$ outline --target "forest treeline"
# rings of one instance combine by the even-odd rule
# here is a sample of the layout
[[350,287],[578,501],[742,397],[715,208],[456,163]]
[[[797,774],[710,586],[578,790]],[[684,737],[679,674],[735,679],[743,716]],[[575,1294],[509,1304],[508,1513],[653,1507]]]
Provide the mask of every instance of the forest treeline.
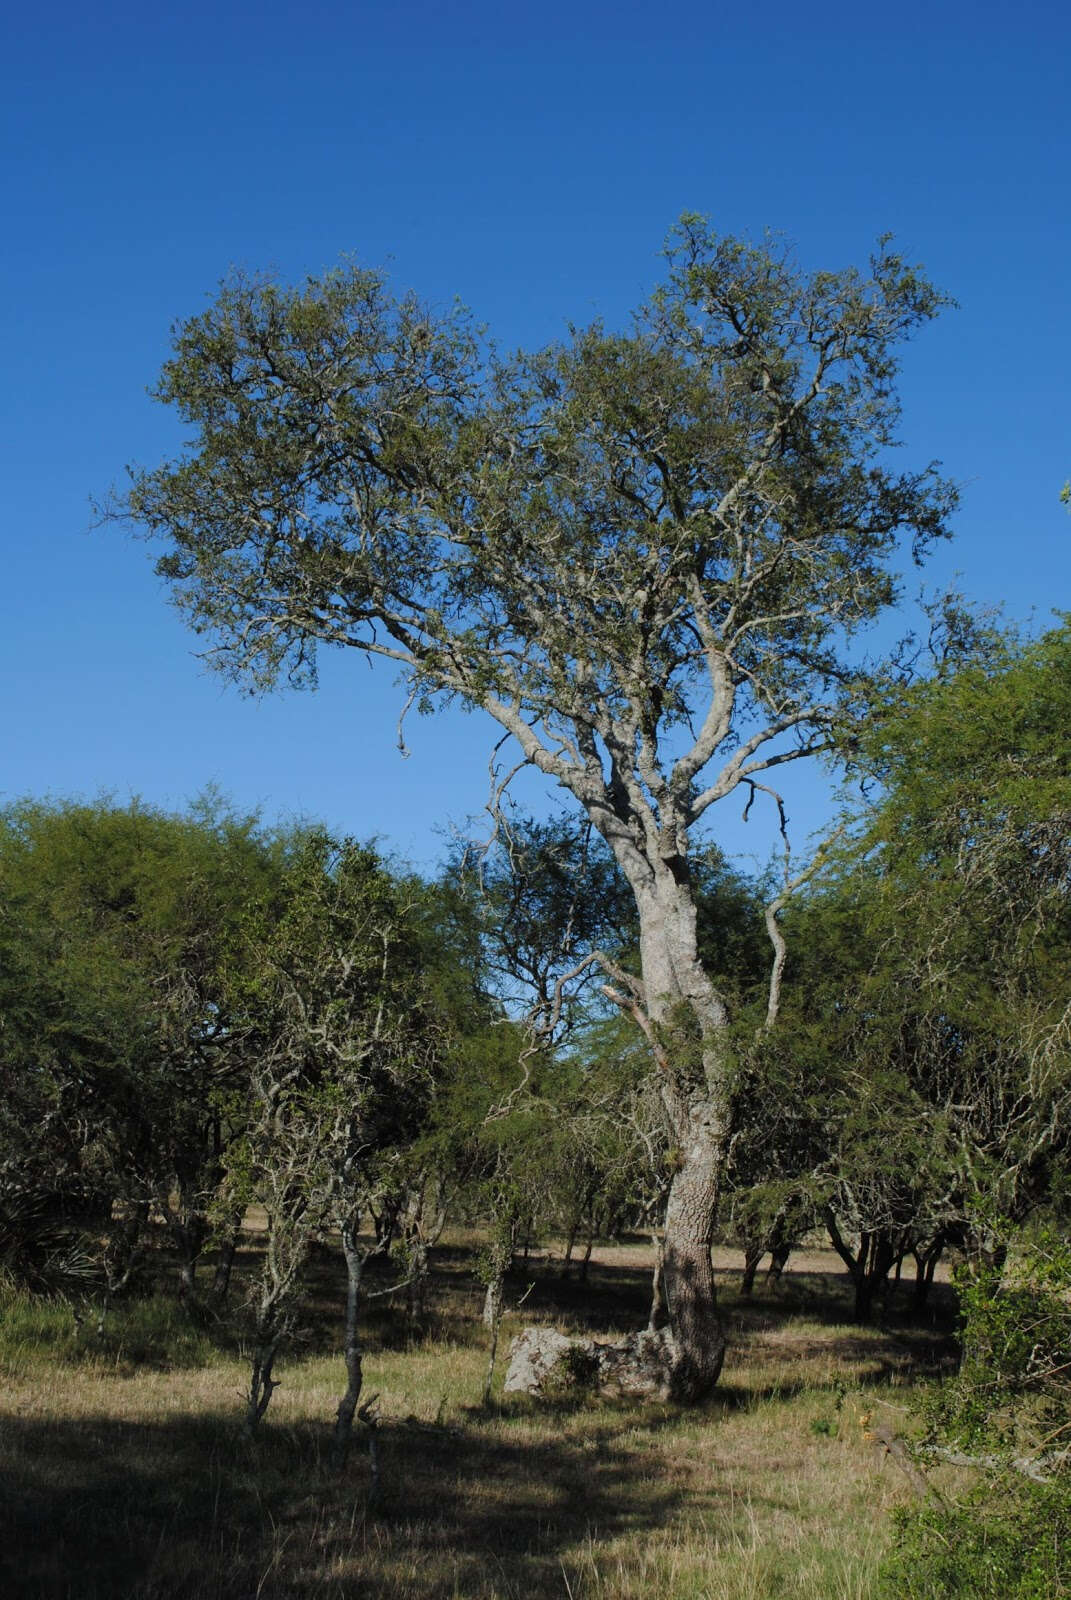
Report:
[[[85,1273],[116,1295],[133,1279],[149,1216],[164,1224],[184,1295],[223,1294],[239,1217],[254,1202],[265,1207],[274,1242],[263,1329],[283,1328],[298,1266],[312,1238],[374,1217],[379,1238],[404,1240],[416,1303],[424,1249],[452,1207],[518,1230],[552,1228],[570,1240],[623,1228],[657,1230],[674,1153],[659,1113],[656,1066],[590,952],[608,954],[625,984],[637,961],[631,907],[609,855],[585,829],[518,818],[487,854],[455,857],[437,881],[423,881],[366,845],[305,825],[275,831],[211,798],[176,816],[146,806],[22,801],[2,813],[3,1201],[5,1262],[31,1286],[49,1287]],[[858,1316],[908,1258],[922,1298],[942,1249],[992,1257],[1007,1248],[1006,1227],[1063,1210],[1071,1089],[1067,1045],[1071,637],[1066,626],[1026,645],[994,637],[979,662],[890,696],[847,759],[873,787],[801,886],[786,894],[777,865],[764,878],[744,877],[710,849],[696,877],[703,955],[736,1005],[733,1158],[721,1228],[744,1248],[749,1278],[766,1249],[780,1256],[812,1228],[824,1227],[854,1280]],[[197,1267],[210,1238],[221,1256],[207,1290]]]

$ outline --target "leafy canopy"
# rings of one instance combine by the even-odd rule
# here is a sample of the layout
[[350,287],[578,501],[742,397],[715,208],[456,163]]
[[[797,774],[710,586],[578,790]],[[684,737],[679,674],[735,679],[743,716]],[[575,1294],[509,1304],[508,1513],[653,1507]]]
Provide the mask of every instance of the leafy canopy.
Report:
[[[794,755],[823,743],[849,668],[843,639],[896,598],[889,560],[905,535],[918,557],[944,532],[955,494],[933,469],[893,472],[887,452],[897,436],[896,346],[949,302],[883,240],[868,272],[801,273],[787,250],[716,237],[701,219],[686,216],[669,240],[667,277],[624,334],[594,324],[537,353],[499,356],[460,309],[440,316],[411,296],[392,298],[381,275],[349,264],[297,288],[236,276],[204,312],[179,325],[156,393],[190,425],[188,450],[155,470],[134,470],[125,511],[168,548],[158,564],[195,628],[213,635],[215,663],[253,687],[314,680],[317,644],[346,645],[401,662],[417,698],[446,693],[487,710],[519,741],[524,758],[565,783],[604,832],[648,850],[653,833],[677,833],[750,774],[787,757],[769,743],[795,733]],[[704,788],[699,777],[720,749],[723,765]]]

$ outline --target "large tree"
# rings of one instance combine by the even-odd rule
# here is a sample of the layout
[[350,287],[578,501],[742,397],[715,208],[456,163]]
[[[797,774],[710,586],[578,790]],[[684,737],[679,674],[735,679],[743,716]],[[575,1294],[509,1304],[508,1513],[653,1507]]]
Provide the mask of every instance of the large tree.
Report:
[[906,539],[917,557],[944,531],[954,494],[931,467],[898,473],[887,454],[897,432],[896,346],[945,303],[930,283],[882,241],[868,271],[803,273],[783,247],[718,238],[697,218],[685,218],[670,240],[667,277],[624,334],[592,325],[537,353],[500,358],[459,311],[439,316],[411,296],[392,299],[380,274],[348,266],[296,288],[236,277],[204,312],[179,326],[157,392],[193,430],[184,453],[154,470],[134,471],[124,509],[167,549],[158,567],[220,667],[251,686],[314,681],[316,646],[334,644],[399,662],[418,704],[452,696],[487,712],[515,744],[517,757],[562,784],[606,840],[636,899],[643,977],[615,991],[652,1037],[678,1156],[665,1233],[673,1390],[685,1398],[716,1383],[724,1354],[709,1252],[731,1116],[729,1008],[699,954],[690,864],[694,831],[714,805],[779,765],[826,747],[853,664],[849,637],[897,599],[892,562]]

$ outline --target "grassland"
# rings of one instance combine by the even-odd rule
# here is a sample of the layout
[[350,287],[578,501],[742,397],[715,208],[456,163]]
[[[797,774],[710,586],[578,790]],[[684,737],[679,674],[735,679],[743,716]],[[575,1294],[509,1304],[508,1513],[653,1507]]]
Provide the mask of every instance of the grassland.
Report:
[[[69,1309],[6,1297],[0,1334],[0,1591],[10,1600],[224,1600],[326,1600],[330,1597],[502,1600],[648,1600],[651,1596],[698,1600],[868,1600],[891,1529],[890,1513],[912,1490],[872,1437],[876,1419],[908,1429],[911,1388],[949,1361],[948,1302],[942,1287],[923,1327],[895,1311],[880,1329],[852,1327],[844,1278],[825,1252],[794,1259],[780,1286],[739,1301],[726,1254],[723,1280],[734,1345],[718,1397],[700,1409],[507,1399],[479,1406],[486,1354],[469,1241],[459,1235],[436,1255],[434,1313],[427,1333],[409,1340],[401,1313],[381,1304],[367,1320],[366,1392],[379,1392],[380,1499],[370,1507],[368,1442],[362,1437],[341,1477],[326,1464],[329,1422],[344,1380],[338,1350],[337,1264],[327,1255],[315,1263],[307,1321],[280,1367],[282,1381],[256,1444],[241,1438],[238,1406],[247,1375],[237,1339],[194,1327],[170,1298],[159,1296],[115,1312],[100,1339],[89,1322],[77,1328]],[[647,1252],[626,1244],[597,1251],[588,1286],[562,1280],[557,1262],[529,1262],[512,1286],[512,1301],[528,1295],[506,1333],[533,1321],[610,1332],[642,1323],[648,1278]]]

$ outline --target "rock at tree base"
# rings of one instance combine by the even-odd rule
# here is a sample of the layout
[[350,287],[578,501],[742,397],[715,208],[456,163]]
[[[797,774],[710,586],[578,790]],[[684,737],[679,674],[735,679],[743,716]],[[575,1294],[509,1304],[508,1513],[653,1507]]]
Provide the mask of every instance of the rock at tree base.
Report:
[[671,1393],[671,1382],[676,1351],[669,1330],[644,1330],[616,1343],[568,1337],[550,1328],[528,1327],[511,1342],[504,1392],[518,1392],[539,1396],[570,1389],[589,1388],[605,1396],[667,1400]]

